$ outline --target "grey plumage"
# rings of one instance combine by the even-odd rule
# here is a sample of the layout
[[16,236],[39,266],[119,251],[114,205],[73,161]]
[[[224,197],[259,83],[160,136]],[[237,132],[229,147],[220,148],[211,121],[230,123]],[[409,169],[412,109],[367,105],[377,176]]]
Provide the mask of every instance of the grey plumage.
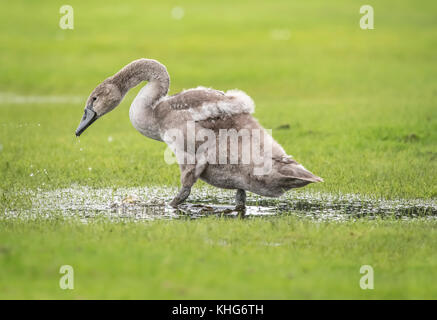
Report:
[[[271,170],[266,174],[260,175],[254,174],[254,168],[260,164],[253,161],[243,164],[243,147],[239,147],[237,154],[230,154],[229,144],[225,150],[220,150],[214,161],[206,157],[196,160],[191,164],[180,164],[182,189],[170,204],[176,207],[189,196],[191,188],[198,178],[216,187],[237,190],[236,202],[239,207],[244,207],[246,190],[263,196],[276,197],[293,188],[302,187],[310,183],[323,181],[288,156],[283,149],[262,127],[251,115],[254,110],[253,100],[243,92],[236,90],[225,92],[201,87],[184,91],[167,97],[170,81],[166,68],[156,60],[140,59],[130,63],[117,73],[100,84],[91,94],[87,102],[87,108],[94,111],[98,118],[115,108],[121,101],[129,89],[144,81],[148,82],[134,100],[130,109],[130,119],[135,128],[144,135],[153,139],[166,142],[174,151],[180,147],[166,138],[166,131],[177,129],[184,133],[187,140],[187,123],[192,121],[196,135],[206,129],[215,133],[216,145],[220,143],[219,138],[220,130],[246,130],[252,140],[252,130],[257,130],[261,133],[259,139],[262,156],[266,157],[267,143],[271,149],[271,156],[262,160],[271,161]],[[219,162],[220,156],[228,158],[232,156],[238,159],[237,164]],[[198,152],[201,142],[196,142],[194,152]]]

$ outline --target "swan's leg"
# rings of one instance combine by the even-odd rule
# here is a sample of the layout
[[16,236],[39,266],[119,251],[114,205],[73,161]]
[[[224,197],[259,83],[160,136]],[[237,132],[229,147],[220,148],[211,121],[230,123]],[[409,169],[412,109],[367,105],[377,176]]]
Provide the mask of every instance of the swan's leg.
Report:
[[236,206],[237,210],[239,209],[243,209],[245,208],[246,198],[246,194],[245,190],[241,189],[238,189],[236,195]]
[[174,199],[170,202],[170,206],[175,208],[186,200],[190,194],[191,188],[205,169],[207,165],[207,162],[198,163],[194,165],[180,165],[181,173],[181,181],[182,187]]
[[185,201],[188,197],[191,191],[191,186],[183,186],[175,197],[170,203],[170,207],[171,206],[175,208],[180,204]]

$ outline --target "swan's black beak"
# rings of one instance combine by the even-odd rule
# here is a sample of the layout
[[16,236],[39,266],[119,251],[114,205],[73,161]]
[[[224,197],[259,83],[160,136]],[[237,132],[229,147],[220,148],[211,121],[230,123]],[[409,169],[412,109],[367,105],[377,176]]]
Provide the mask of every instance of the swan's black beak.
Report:
[[77,137],[79,136],[98,118],[96,112],[95,112],[90,108],[85,108],[85,109],[83,117],[75,133],[75,134]]

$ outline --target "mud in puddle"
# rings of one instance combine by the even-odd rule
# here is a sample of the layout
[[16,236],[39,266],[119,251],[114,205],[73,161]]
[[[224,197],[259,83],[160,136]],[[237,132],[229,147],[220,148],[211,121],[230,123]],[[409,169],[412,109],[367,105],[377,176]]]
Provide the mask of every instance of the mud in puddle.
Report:
[[407,199],[388,200],[380,199],[373,199],[359,195],[349,194],[332,194],[301,191],[297,192],[290,192],[277,199],[269,199],[248,193],[246,210],[235,210],[234,201],[235,191],[231,191],[208,188],[193,189],[188,202],[177,209],[172,208],[168,204],[177,192],[177,188],[148,187],[134,188],[101,189],[79,186],[68,188],[48,191],[24,192],[31,198],[31,208],[23,210],[6,210],[3,218],[10,219],[19,218],[30,219],[55,217],[60,215],[64,217],[79,217],[85,221],[101,217],[116,220],[126,220],[184,219],[194,219],[209,216],[243,218],[273,216],[286,214],[313,220],[328,220],[343,221],[362,218],[373,219],[377,217],[395,217],[401,219],[412,219],[416,218],[437,219],[437,200]]

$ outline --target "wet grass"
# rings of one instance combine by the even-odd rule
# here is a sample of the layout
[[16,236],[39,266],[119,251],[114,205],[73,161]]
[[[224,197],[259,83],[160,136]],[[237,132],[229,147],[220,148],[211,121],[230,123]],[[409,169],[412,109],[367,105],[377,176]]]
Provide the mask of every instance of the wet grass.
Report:
[[437,201],[420,199],[412,200],[405,199],[389,200],[371,198],[353,194],[337,195],[309,192],[289,193],[277,198],[269,198],[248,194],[246,207],[242,210],[235,208],[235,190],[222,190],[215,188],[199,188],[192,190],[189,201],[175,209],[168,205],[177,192],[177,188],[160,187],[124,188],[113,189],[109,188],[93,188],[74,185],[69,188],[47,191],[39,190],[35,192],[31,190],[20,193],[30,199],[28,208],[5,209],[3,218],[8,219],[34,220],[43,217],[49,219],[54,216],[67,217],[79,217],[85,220],[93,220],[99,217],[106,217],[115,222],[122,220],[145,220],[189,218],[194,219],[213,215],[231,217],[253,217],[289,214],[316,220],[331,220],[342,221],[350,219],[364,218],[368,219],[383,218],[416,219],[416,218],[437,219]]
[[[94,1],[72,4],[75,10],[75,30],[59,30],[59,1],[9,1],[0,12],[0,257],[0,298],[411,298],[436,298],[436,219],[380,219],[386,212],[401,216],[422,215],[425,202],[426,216],[435,216],[435,200],[437,196],[437,81],[435,1],[375,2],[375,31],[359,30],[359,4],[345,0],[330,3],[320,0],[300,2],[230,1],[210,2],[184,1],[185,16],[181,21],[170,18],[175,2],[109,1],[104,4]],[[325,179],[325,183],[308,186],[283,207],[280,200],[256,199],[252,206],[281,209],[281,216],[243,219],[220,219],[215,216],[197,220],[182,219],[135,223],[130,219],[114,222],[107,219],[66,220],[64,212],[90,213],[80,209],[81,201],[64,211],[55,206],[63,201],[53,202],[55,210],[35,206],[35,195],[73,186],[110,189],[110,195],[125,187],[178,187],[180,170],[163,162],[164,144],[142,137],[129,123],[128,108],[139,88],[132,90],[118,108],[94,124],[78,141],[73,133],[82,115],[83,103],[94,86],[139,56],[158,59],[168,67],[172,81],[170,93],[199,85],[223,89],[240,88],[253,97],[256,104],[256,117],[297,161]],[[365,212],[375,218],[338,222],[304,218],[299,213],[322,214],[324,210],[343,210],[345,214]],[[58,289],[59,267],[65,263],[76,267],[76,289],[68,293]],[[375,290],[362,291],[358,286],[360,265],[369,264],[375,268]],[[228,197],[191,198],[203,205],[230,204]],[[6,219],[6,213],[35,212],[43,216],[28,220]],[[350,206],[343,196],[352,193],[359,201]],[[96,200],[92,189],[86,201]],[[329,194],[337,200],[316,197]]]

